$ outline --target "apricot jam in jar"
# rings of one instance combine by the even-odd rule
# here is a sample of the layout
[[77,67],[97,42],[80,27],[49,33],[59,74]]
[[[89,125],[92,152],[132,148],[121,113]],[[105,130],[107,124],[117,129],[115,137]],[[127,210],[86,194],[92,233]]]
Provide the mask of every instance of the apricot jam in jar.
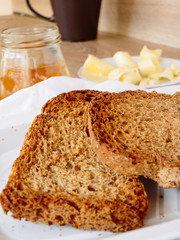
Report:
[[62,53],[60,45],[61,40],[59,32],[57,26],[45,25],[35,25],[23,27],[11,28],[3,30],[1,34],[0,65],[0,100],[23,88],[31,86],[48,78],[54,76],[69,76],[69,72]]

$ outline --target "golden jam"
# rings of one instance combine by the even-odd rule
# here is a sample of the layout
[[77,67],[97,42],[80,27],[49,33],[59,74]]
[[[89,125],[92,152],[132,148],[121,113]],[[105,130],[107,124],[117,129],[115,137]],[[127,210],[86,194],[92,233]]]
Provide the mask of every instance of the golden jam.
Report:
[[45,64],[41,64],[35,69],[23,69],[18,67],[9,69],[7,69],[6,75],[2,76],[0,79],[1,84],[0,99],[2,99],[23,88],[31,86],[53,76],[61,76],[65,75],[65,66],[62,64],[55,64],[51,65]]

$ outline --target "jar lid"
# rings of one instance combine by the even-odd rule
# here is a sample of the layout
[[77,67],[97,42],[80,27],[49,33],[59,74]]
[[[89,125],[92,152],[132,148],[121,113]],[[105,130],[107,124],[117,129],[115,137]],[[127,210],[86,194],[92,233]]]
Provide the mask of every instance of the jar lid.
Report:
[[33,48],[42,47],[60,42],[60,37],[61,39],[59,32],[58,27],[53,25],[31,25],[27,26],[5,29],[1,32],[0,36],[1,40],[1,45],[2,47],[13,48]]

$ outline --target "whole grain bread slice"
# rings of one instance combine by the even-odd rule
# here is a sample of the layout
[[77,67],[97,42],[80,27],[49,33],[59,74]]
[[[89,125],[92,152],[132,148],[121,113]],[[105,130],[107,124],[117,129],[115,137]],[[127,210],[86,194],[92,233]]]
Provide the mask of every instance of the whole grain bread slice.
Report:
[[110,169],[98,160],[91,146],[88,128],[88,107],[90,102],[98,93],[97,91],[81,90],[62,94],[52,99],[45,104],[42,109],[42,113],[36,117],[27,133],[19,156],[13,165],[11,173],[7,184],[0,196],[0,202],[5,213],[12,212],[14,218],[20,219],[24,218],[29,221],[33,222],[38,221],[48,224],[56,224],[60,225],[71,224],[73,227],[88,230],[95,228],[99,230],[106,230],[114,232],[121,231],[125,231],[138,228],[143,225],[143,220],[146,215],[148,204],[147,197],[142,183],[137,178],[129,178]]
[[92,145],[99,159],[108,166],[116,171],[127,175],[128,176],[137,176],[142,175],[147,178],[150,178],[158,182],[163,188],[180,187],[180,94],[179,92],[173,95],[137,90],[138,91],[126,91],[119,93],[101,93],[90,103],[89,112],[89,127]]

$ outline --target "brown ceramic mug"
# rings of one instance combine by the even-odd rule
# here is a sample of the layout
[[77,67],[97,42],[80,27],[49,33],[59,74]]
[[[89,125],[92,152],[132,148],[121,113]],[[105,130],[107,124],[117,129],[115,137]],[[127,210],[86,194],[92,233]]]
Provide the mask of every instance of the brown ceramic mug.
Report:
[[95,39],[97,35],[98,22],[99,18],[101,4],[101,0],[51,0],[51,3],[54,15],[51,17],[46,17],[38,13],[31,5],[30,0],[26,0],[26,2],[31,11],[37,15],[47,20],[51,21],[55,21],[59,29],[61,36],[62,40],[73,41],[83,41],[88,40]]

